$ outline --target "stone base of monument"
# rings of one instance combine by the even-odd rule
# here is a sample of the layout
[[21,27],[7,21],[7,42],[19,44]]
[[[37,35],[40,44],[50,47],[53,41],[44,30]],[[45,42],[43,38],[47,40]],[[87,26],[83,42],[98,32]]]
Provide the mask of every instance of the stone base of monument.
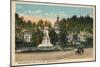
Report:
[[55,50],[55,48],[53,47],[38,47],[37,50],[44,51]]
[[42,44],[40,44],[37,48],[37,50],[44,51],[48,51],[52,50],[50,51],[55,50],[55,47],[51,45],[49,46],[42,46]]
[[39,44],[37,47],[37,50],[40,51],[54,51],[59,50],[59,49],[51,44],[52,43],[45,44],[41,43],[43,44]]

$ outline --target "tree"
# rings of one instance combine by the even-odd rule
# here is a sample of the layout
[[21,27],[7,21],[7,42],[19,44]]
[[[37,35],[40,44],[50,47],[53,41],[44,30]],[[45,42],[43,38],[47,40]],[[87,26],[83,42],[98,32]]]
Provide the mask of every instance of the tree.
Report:
[[29,20],[27,23],[27,29],[31,30],[33,27],[32,22]]
[[15,35],[16,39],[21,40],[22,38],[22,33],[23,23],[23,19],[24,18],[20,17],[19,16],[16,12],[15,14],[15,32],[16,34]]
[[43,29],[44,25],[44,21],[41,19],[40,19],[37,24],[38,26],[39,27]]
[[60,36],[59,34],[60,38],[60,46],[64,48],[66,45],[67,47],[67,40],[66,33],[64,32],[60,32]]
[[57,41],[58,43],[58,38],[56,33],[53,28],[52,31],[51,29],[49,33],[50,39],[50,41],[55,47],[56,43]]
[[38,29],[36,30],[38,31],[33,32],[32,35],[32,42],[33,46],[37,46],[42,42],[43,36],[43,32]]
[[62,32],[67,32],[66,23],[67,21],[64,17],[59,23],[61,33]]

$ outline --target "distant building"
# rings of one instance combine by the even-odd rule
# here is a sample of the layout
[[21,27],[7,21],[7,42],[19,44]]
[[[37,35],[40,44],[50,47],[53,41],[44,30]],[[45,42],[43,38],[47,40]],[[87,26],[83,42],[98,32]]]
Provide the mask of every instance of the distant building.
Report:
[[25,31],[24,34],[24,41],[27,42],[31,42],[32,38],[32,32],[28,31]]

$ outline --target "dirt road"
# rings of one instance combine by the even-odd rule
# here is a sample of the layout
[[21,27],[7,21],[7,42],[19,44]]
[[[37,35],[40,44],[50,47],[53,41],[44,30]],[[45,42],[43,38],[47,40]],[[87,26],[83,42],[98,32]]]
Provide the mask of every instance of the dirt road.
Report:
[[16,58],[16,62],[20,63],[24,63],[27,62],[25,63],[32,62],[34,63],[36,61],[46,61],[50,60],[48,61],[53,60],[60,60],[65,59],[63,60],[77,59],[82,59],[89,58],[93,58],[93,49],[91,48],[87,48],[89,49],[85,49],[85,53],[82,55],[77,55],[75,54],[75,50],[69,51],[64,51],[66,52],[62,51],[58,51],[48,52],[39,52],[25,53],[16,53],[15,60]]

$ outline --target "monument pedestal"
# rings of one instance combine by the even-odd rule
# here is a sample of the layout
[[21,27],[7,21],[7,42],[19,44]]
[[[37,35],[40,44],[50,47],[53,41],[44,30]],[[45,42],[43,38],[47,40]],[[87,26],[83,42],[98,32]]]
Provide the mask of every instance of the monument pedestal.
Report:
[[47,37],[43,37],[42,43],[37,46],[39,47],[53,47],[53,46],[50,42],[50,40],[48,36]]

